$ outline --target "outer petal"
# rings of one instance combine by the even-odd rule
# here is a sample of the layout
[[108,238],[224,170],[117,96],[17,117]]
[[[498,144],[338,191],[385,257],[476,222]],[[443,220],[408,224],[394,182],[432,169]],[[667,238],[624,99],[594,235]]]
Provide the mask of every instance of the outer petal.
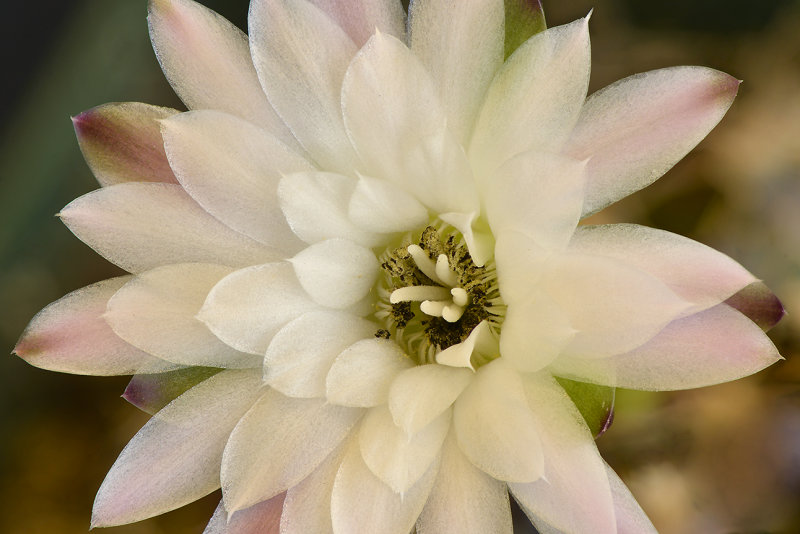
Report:
[[271,263],[239,270],[224,278],[212,289],[197,316],[218,337],[230,346],[242,351],[260,355],[265,353],[273,337],[285,324],[304,313],[317,309],[298,282],[289,263]]
[[249,53],[247,36],[228,21],[214,12],[191,0],[151,0],[148,17],[151,39],[162,69],[173,88],[184,103],[191,109],[216,109],[233,114],[260,125],[285,142],[297,146],[286,127],[272,108],[261,88]]
[[103,318],[109,298],[132,278],[127,276],[102,281],[72,292],[44,308],[31,320],[14,349],[16,354],[32,365],[55,371],[79,374],[102,375],[119,375],[132,374],[142,369],[163,367],[166,363],[130,345],[117,336]]
[[59,216],[75,235],[107,259],[130,272],[138,272],[173,263],[200,262],[239,267],[276,259],[275,251],[228,228],[198,206],[180,186],[171,184],[137,183],[123,183],[91,192],[73,201],[60,212]]
[[402,40],[405,35],[405,13],[400,0],[374,0],[367,2],[360,0],[310,0],[316,5],[326,12],[333,19],[337,21],[358,47],[362,46],[376,30],[381,32],[390,34]]
[[341,442],[361,414],[361,410],[329,405],[320,399],[294,399],[286,397],[273,390],[269,390],[259,399],[241,420],[231,434],[222,459],[222,481],[224,501],[229,512],[243,509],[282,492],[298,483],[311,473],[334,448]]
[[250,47],[261,84],[271,103],[299,141],[321,168],[347,173],[354,167],[355,157],[346,136],[342,119],[339,93],[345,70],[358,49],[343,30],[321,10],[305,0],[255,0],[250,3],[249,24]]
[[122,396],[128,402],[150,415],[154,415],[176,398],[201,382],[222,371],[222,369],[209,367],[181,367],[171,371],[155,373],[139,373],[132,377]]
[[197,111],[178,115],[162,122],[165,146],[170,163],[183,187],[203,208],[230,227],[277,250],[290,254],[299,250],[301,244],[291,231],[279,208],[276,188],[283,174],[311,170],[311,165],[268,132],[232,115],[214,111]]
[[225,511],[224,500],[220,502],[203,534],[279,534],[280,530],[281,514],[286,493],[282,493],[270,499],[254,505],[244,510],[239,511],[231,516]]
[[726,304],[739,311],[764,330],[767,331],[776,325],[786,315],[786,311],[781,302],[763,282],[757,281],[745,287],[726,300]]
[[776,348],[760,328],[737,311],[722,304],[693,315],[674,321],[650,341],[626,353],[605,359],[595,360],[565,357],[555,361],[551,368],[554,373],[596,383],[643,390],[673,390],[700,387],[733,380],[758,372],[781,358]]
[[450,434],[443,447],[442,459],[435,485],[417,522],[417,533],[422,534],[512,534],[513,528],[508,493],[504,483],[493,478],[471,464],[458,447],[454,436]]
[[448,126],[463,143],[468,141],[477,114],[485,93],[496,71],[503,63],[504,23],[504,5],[502,0],[463,0],[459,2],[425,1],[415,1],[410,4],[409,24],[410,32],[410,46],[415,55],[420,58],[433,77],[448,118]]
[[559,151],[563,143],[568,137],[578,117],[585,98],[589,80],[590,54],[587,18],[567,25],[549,29],[535,35],[519,48],[504,64],[490,86],[476,126],[469,152],[470,158],[479,178],[486,176],[514,155],[534,149],[549,151]]
[[588,215],[648,185],[661,176],[700,142],[721,119],[731,104],[738,90],[739,82],[727,74],[704,67],[674,67],[631,76],[600,90],[589,97],[565,150],[569,154],[580,159],[591,158],[588,170],[587,193],[583,213]]
[[164,360],[191,366],[234,367],[260,367],[260,360],[251,355],[239,352],[219,340],[195,317],[212,287],[221,279],[232,272],[232,268],[207,264],[176,264],[161,267],[138,275],[123,287],[109,300],[105,318],[117,335],[133,345]]
[[209,493],[219,487],[219,466],[226,440],[237,421],[259,395],[261,379],[259,371],[223,371],[196,386],[171,403],[146,424],[125,448],[109,472],[96,497],[92,520],[92,527],[112,526],[137,521],[163,513],[187,504]]
[[615,514],[617,526],[616,534],[657,534],[657,531],[636,500],[624,483],[607,463],[605,466],[613,497]]
[[604,464],[594,443],[592,434],[575,406],[565,392],[548,373],[525,376],[525,390],[534,416],[541,430],[540,434],[545,463],[543,479],[525,484],[509,484],[510,490],[525,512],[534,520],[538,527],[542,523],[561,532],[590,532],[600,534],[616,534],[616,525],[611,491]]
[[73,123],[81,150],[87,163],[100,184],[104,186],[130,181],[177,182],[167,160],[158,121],[180,112],[173,109],[132,102],[105,104],[84,112],[73,118]]

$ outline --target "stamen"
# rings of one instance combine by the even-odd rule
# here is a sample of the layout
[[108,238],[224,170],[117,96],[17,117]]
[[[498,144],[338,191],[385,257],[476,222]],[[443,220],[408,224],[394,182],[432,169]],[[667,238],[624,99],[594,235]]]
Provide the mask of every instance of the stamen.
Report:
[[390,303],[395,304],[402,302],[419,301],[436,301],[449,299],[450,293],[447,288],[439,286],[408,286],[395,289],[390,296]]
[[458,284],[458,280],[457,276],[450,267],[448,257],[444,254],[440,254],[437,259],[435,270],[437,276],[441,279],[443,283],[449,287],[454,287]]
[[467,306],[470,302],[469,294],[462,288],[458,287],[454,287],[450,290],[451,296],[452,294],[453,303],[457,305],[462,307]]
[[420,271],[433,281],[441,284],[443,283],[436,273],[436,266],[423,249],[419,245],[413,244],[407,247],[407,250],[416,264]]

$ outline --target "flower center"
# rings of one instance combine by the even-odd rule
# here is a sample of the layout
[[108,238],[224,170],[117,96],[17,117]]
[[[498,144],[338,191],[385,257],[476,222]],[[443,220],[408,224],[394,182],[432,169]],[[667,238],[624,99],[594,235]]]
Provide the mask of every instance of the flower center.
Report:
[[[433,363],[438,353],[465,340],[481,322],[486,321],[492,336],[499,338],[500,325],[505,313],[505,306],[500,297],[493,261],[480,268],[474,264],[462,236],[448,225],[441,224],[439,228],[428,226],[421,233],[418,242],[412,244],[410,237],[399,247],[387,250],[381,257],[381,265],[384,275],[378,286],[378,309],[375,315],[387,326],[377,334],[395,340],[418,364]],[[486,362],[475,361],[476,366]]]

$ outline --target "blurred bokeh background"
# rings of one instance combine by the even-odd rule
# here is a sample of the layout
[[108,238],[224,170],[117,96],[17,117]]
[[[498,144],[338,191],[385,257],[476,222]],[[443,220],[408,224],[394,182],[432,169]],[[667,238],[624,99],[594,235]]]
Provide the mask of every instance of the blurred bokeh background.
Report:
[[[633,73],[666,66],[692,64],[712,66],[744,80],[739,96],[724,121],[697,149],[656,184],[603,212],[595,221],[629,221],[655,226],[686,235],[726,252],[758,275],[780,296],[790,313],[771,335],[787,359],[757,375],[734,383],[687,392],[661,393],[618,392],[616,422],[597,442],[609,462],[625,479],[662,533],[800,533],[800,302],[800,2],[791,0],[674,0],[668,3],[639,0],[544,0],[549,26],[569,22],[595,8],[591,23],[593,51],[592,91]],[[41,0],[34,2],[4,2],[1,29],[3,67],[0,148],[0,349],[10,352],[27,322],[39,309],[72,290],[120,273],[70,234],[53,215],[70,200],[97,187],[77,148],[69,117],[103,102],[133,100],[181,108],[161,75],[147,36],[145,0]],[[86,533],[94,494],[117,454],[147,418],[120,398],[127,379],[79,377],[40,371],[11,356],[0,357],[0,532],[12,534]],[[218,500],[216,494],[186,508],[146,522],[107,530],[111,534],[200,533]],[[242,28],[246,25],[247,0],[203,0]]]

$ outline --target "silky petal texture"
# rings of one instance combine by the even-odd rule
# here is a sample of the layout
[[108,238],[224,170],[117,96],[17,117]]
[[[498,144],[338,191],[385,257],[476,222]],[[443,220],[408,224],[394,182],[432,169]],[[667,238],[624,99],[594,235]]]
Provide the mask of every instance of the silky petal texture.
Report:
[[540,435],[544,458],[544,476],[539,481],[523,484],[509,484],[509,489],[529,516],[562,532],[590,532],[600,534],[616,534],[616,527],[611,492],[604,463],[597,449],[591,432],[570,398],[548,373],[526,375],[524,379],[525,389],[535,420],[542,430]]
[[459,446],[467,458],[478,468],[497,479],[510,482],[530,482],[538,479],[543,475],[544,463],[540,434],[541,430],[530,410],[520,376],[500,358],[478,369],[475,378],[456,401],[454,409],[454,426]]
[[224,507],[224,500],[220,502],[203,534],[279,534],[282,509],[286,494],[282,493],[270,499],[256,504],[249,508],[237,512],[230,517]]
[[301,285],[316,303],[324,306],[341,309],[347,308],[362,300],[370,291],[374,285],[380,269],[379,263],[373,252],[346,239],[331,239],[310,245],[289,260]]
[[626,353],[599,360],[564,357],[556,361],[551,367],[553,373],[590,382],[635,389],[665,391],[701,387],[734,380],[757,372],[779,360],[781,356],[771,341],[761,329],[744,316],[726,305],[722,304],[693,315],[675,320],[649,342]]
[[339,354],[330,369],[327,379],[327,401],[335,404],[345,406],[370,407],[387,402],[390,385],[397,374],[414,366],[412,360],[392,341],[373,338],[358,341]]
[[511,159],[495,172],[486,188],[485,201],[487,217],[494,235],[498,236],[509,230],[518,231],[532,238],[538,245],[546,250],[564,250],[579,223],[583,200],[583,192],[585,177],[585,163],[562,156],[536,151],[530,151]]
[[66,206],[58,215],[76,236],[104,257],[129,272],[141,272],[163,265],[188,262],[212,263],[234,267],[241,267],[276,259],[275,251],[225,226],[198,206],[180,186],[171,184],[141,183],[130,182],[111,186],[83,195]]
[[633,349],[652,338],[671,321],[689,310],[691,305],[680,298],[659,280],[645,272],[629,266],[618,260],[591,255],[566,254],[546,264],[541,286],[569,317],[572,327],[578,331],[564,352],[576,356],[601,358]]
[[357,50],[356,46],[344,31],[320,9],[305,0],[253,0],[250,4],[248,23],[251,53],[262,86],[272,105],[300,143],[321,168],[345,173],[353,168],[356,158],[345,132],[340,105],[340,87],[347,67]]
[[106,477],[95,499],[92,521],[92,528],[118,525],[142,520],[174,509],[194,501],[218,488],[220,484],[219,469],[224,447],[229,434],[240,418],[260,394],[261,372],[250,370],[231,370],[222,372],[190,389],[154,416],[134,437],[125,448]]
[[464,368],[456,368],[434,364],[413,367],[398,374],[391,385],[388,402],[395,423],[411,435],[415,434],[430,423],[451,406],[456,399],[471,381],[474,376],[473,372]]
[[290,321],[303,314],[318,308],[309,298],[298,282],[290,263],[282,262],[259,265],[237,271],[224,278],[212,289],[197,316],[222,341],[240,351],[263,355],[275,334]]
[[376,30],[381,32],[390,34],[402,40],[405,35],[405,13],[400,0],[374,0],[366,2],[361,0],[310,0],[316,5],[326,12],[332,19],[336,20],[358,47],[362,46]]
[[682,298],[704,308],[716,305],[732,296],[743,288],[757,281],[755,277],[731,258],[705,245],[673,233],[632,224],[615,224],[598,226],[582,226],[577,229],[568,248],[579,253],[610,257],[629,264],[656,277]]
[[385,405],[370,409],[362,421],[358,432],[360,448],[363,460],[374,474],[399,494],[403,495],[425,474],[432,463],[438,456],[442,445],[450,427],[451,417],[450,411],[446,411],[418,433],[411,436],[394,424],[391,413]]
[[182,186],[203,208],[231,228],[286,254],[291,254],[300,250],[302,244],[292,232],[280,210],[277,195],[277,186],[282,176],[287,173],[311,170],[312,165],[266,131],[232,115],[214,111],[197,111],[180,114],[162,122],[164,141],[169,161]]
[[362,339],[372,337],[377,330],[377,324],[342,312],[318,311],[304,314],[290,322],[274,335],[264,358],[264,374],[266,383],[288,396],[309,398],[326,396],[326,377],[335,358],[350,345]]
[[286,397],[274,390],[268,390],[243,417],[231,434],[223,456],[221,473],[223,494],[228,512],[240,510],[281,493],[306,478],[346,436],[361,414],[362,410],[330,405],[321,399],[295,399]]
[[625,484],[608,464],[605,464],[607,476],[610,484],[614,503],[614,508],[617,527],[616,534],[658,534],[655,528]]
[[571,137],[564,150],[568,154],[580,159],[591,158],[589,162],[586,200],[583,213],[588,215],[650,184],[661,176],[698,144],[721,119],[731,104],[738,90],[739,81],[725,73],[704,67],[675,67],[638,74],[621,80],[591,95],[586,102]]
[[331,512],[334,534],[373,534],[378,532],[389,534],[407,534],[412,528],[424,505],[434,483],[439,465],[438,458],[429,468],[419,481],[402,495],[395,492],[371,472],[362,458],[358,442],[354,440],[349,446],[335,479],[331,501]]
[[496,480],[471,464],[458,447],[454,437],[451,433],[443,447],[441,464],[435,484],[417,523],[417,534],[513,534],[513,529],[509,498],[506,486],[503,482]]
[[342,106],[348,133],[366,167],[367,174],[388,180],[406,189],[432,210],[439,212],[451,212],[474,211],[478,206],[478,200],[472,184],[471,169],[461,146],[446,127],[447,119],[430,76],[425,68],[406,46],[395,38],[384,34],[376,34],[359,52],[348,68],[342,87]]
[[204,367],[178,367],[177,369],[161,372],[140,372],[131,378],[121,397],[147,414],[154,415],[179,396],[201,382],[222,371],[220,368]]
[[495,73],[503,61],[504,29],[504,0],[463,0],[458,2],[446,1],[413,1],[409,7],[410,48],[431,73],[447,115],[449,127],[463,144],[469,140],[473,125],[487,89]]
[[485,177],[513,156],[533,149],[559,152],[577,120],[587,92],[590,67],[590,50],[587,18],[565,25],[549,29],[535,35],[519,48],[504,64],[490,86],[476,125],[469,152],[470,159],[478,177]]
[[214,109],[233,114],[263,127],[287,144],[298,146],[289,131],[275,112],[263,92],[251,59],[246,35],[223,17],[198,3],[191,0],[151,0],[148,18],[151,39],[160,65],[175,92],[190,109]]
[[119,375],[132,374],[143,368],[169,367],[170,365],[142,351],[120,339],[102,317],[108,301],[131,277],[125,276],[102,281],[72,292],[44,308],[31,320],[14,349],[14,353],[32,365],[49,370],[76,374],[99,375]]
[[538,284],[543,274],[546,263],[554,254],[537,244],[532,238],[525,234],[514,230],[507,230],[497,236],[494,251],[494,255],[500,292],[505,303],[510,306],[521,302],[527,305],[538,291]]
[[82,154],[99,183],[104,186],[131,181],[146,181],[176,183],[177,181],[167,161],[158,121],[178,113],[178,110],[134,102],[127,103],[112,103],[99,106],[73,117],[73,123]]
[[349,202],[348,211],[349,218],[353,223],[370,231],[380,233],[402,232],[425,225],[429,219],[428,211],[416,198],[391,182],[364,176],[360,176]]
[[356,178],[330,173],[320,172],[291,174],[283,178],[279,184],[278,191],[280,206],[287,221],[294,233],[305,242],[312,244],[330,238],[340,237],[349,239],[368,248],[379,245],[384,241],[380,235],[361,228],[348,218],[349,203],[357,184]]
[[162,267],[137,275],[117,292],[109,301],[104,317],[117,335],[127,342],[148,353],[167,361],[190,366],[233,367],[257,367],[261,364],[258,358],[235,350],[218,339],[195,316],[203,304],[211,288],[221,279],[232,272],[232,268],[207,264],[176,264]]

